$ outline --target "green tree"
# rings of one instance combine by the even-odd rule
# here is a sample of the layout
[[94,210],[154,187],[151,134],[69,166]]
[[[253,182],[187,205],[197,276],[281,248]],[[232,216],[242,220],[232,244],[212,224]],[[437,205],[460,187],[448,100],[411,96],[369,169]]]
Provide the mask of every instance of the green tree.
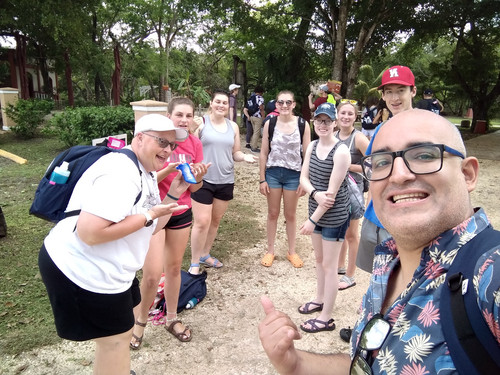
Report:
[[492,0],[475,1],[471,0],[450,0],[438,3],[429,2],[423,10],[418,21],[420,27],[415,29],[414,37],[418,43],[445,38],[453,48],[447,67],[451,78],[467,95],[473,109],[473,117],[472,132],[478,120],[485,120],[489,127],[489,111],[498,101],[500,94],[500,9],[498,1]]

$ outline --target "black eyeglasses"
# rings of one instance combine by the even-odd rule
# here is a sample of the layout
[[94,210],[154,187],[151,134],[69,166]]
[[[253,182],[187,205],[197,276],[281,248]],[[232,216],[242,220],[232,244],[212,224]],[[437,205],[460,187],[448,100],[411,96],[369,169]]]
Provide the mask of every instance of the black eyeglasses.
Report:
[[151,137],[155,138],[158,144],[161,148],[165,148],[170,147],[171,149],[171,151],[173,151],[177,148],[178,144],[174,142],[171,142],[166,139],[159,137],[143,132],[143,134],[147,135]]
[[332,125],[333,121],[334,120],[329,119],[323,120],[318,119],[314,119],[314,124],[320,126],[318,125],[322,125],[327,126],[327,127]]
[[395,158],[401,157],[411,173],[418,175],[422,175],[435,173],[441,170],[443,163],[443,153],[446,151],[452,155],[464,159],[465,157],[461,152],[443,144],[424,144],[410,147],[404,150],[395,152],[379,152],[362,158],[361,163],[364,176],[371,181],[377,181],[385,179],[391,175]]
[[350,371],[350,375],[374,375],[369,362],[368,361],[372,351],[377,350],[381,348],[391,329],[390,324],[385,320],[381,314],[377,314],[368,321],[361,334],[358,345],[356,349],[356,354],[351,364]]
[[280,106],[284,106],[286,104],[288,106],[290,106],[295,102],[291,100],[285,100],[287,101],[282,100],[278,100],[277,102],[276,100],[276,104]]

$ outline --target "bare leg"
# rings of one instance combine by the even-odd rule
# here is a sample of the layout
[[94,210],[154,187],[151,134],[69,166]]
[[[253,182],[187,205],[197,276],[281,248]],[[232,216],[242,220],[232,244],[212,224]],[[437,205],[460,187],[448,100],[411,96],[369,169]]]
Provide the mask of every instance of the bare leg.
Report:
[[267,196],[268,209],[267,224],[267,242],[268,248],[267,253],[274,254],[275,248],[275,243],[277,228],[277,224],[280,212],[282,189],[271,188],[270,192]]
[[[181,280],[180,272],[184,253],[188,242],[190,231],[190,227],[179,229],[167,229],[166,234],[164,250],[165,292],[167,311],[166,320],[174,320],[177,316],[177,309]],[[185,328],[183,324],[176,324],[174,328],[175,332],[182,332]],[[191,331],[186,331],[187,337],[191,335]],[[169,323],[166,323],[166,327],[168,327]]]
[[129,345],[132,332],[132,328],[129,331],[116,335],[95,339],[96,344],[95,361],[93,371],[93,375],[106,375],[110,374],[125,375],[130,375],[130,354]]
[[[213,205],[202,204],[193,200],[192,199],[193,220],[193,226],[191,234],[191,264],[198,264],[200,258],[203,254],[204,247],[210,226],[212,214]],[[194,274],[199,273],[199,267],[191,267],[190,272]]]
[[356,259],[360,240],[359,233],[359,220],[352,220],[347,230],[344,243],[348,242],[349,246],[348,259],[348,265],[346,273],[346,276],[353,278],[355,273],[356,267]]
[[225,201],[217,199],[214,199],[212,207],[210,224],[204,245],[201,252],[201,256],[205,256],[209,254],[214,241],[215,240],[220,222],[229,205],[229,201]]
[[342,243],[337,241],[332,241],[322,240],[324,257],[323,257],[324,283],[324,304],[323,309],[318,318],[319,320],[328,321],[331,317],[338,290],[338,279],[337,275],[338,259]]
[[[322,298],[321,300],[315,302],[323,302],[323,309],[320,314],[316,319],[327,322],[331,317],[338,290],[338,280],[337,276],[338,258],[342,242],[322,240],[320,234],[312,234],[317,237],[313,239],[313,245],[315,249],[318,284],[317,298]],[[318,237],[321,242],[321,257],[318,257],[319,253],[319,247],[317,243]],[[304,324],[304,328],[313,328],[308,324]],[[322,281],[323,285],[319,285]]]
[[339,269],[342,268],[346,269],[345,268],[345,262],[348,248],[350,248],[350,245],[347,240],[342,243],[341,250],[339,256]]
[[288,253],[291,255],[295,254],[296,236],[296,213],[298,200],[299,196],[297,194],[295,190],[283,190],[284,204],[284,213],[286,224],[286,229],[288,244]]
[[[141,303],[134,308],[134,314],[136,322],[147,323],[150,307],[156,295],[159,282],[163,268],[163,249],[165,241],[165,231],[161,230],[150,239],[150,246],[142,269],[143,271],[143,275],[140,286],[141,298]],[[133,334],[139,338],[143,336],[145,328],[136,324],[133,328]],[[140,345],[136,339],[132,337],[130,342],[132,346],[139,347]]]

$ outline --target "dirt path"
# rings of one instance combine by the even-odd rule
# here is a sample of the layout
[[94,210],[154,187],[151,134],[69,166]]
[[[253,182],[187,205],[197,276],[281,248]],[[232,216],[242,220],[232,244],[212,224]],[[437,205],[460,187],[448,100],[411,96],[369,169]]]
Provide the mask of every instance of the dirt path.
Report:
[[[298,236],[297,249],[305,263],[303,269],[294,269],[285,258],[286,248],[286,238],[282,219],[278,228],[277,257],[271,268],[263,268],[259,263],[264,251],[264,236],[259,243],[237,252],[230,259],[223,259],[225,266],[220,270],[209,270],[208,294],[204,301],[193,310],[184,311],[179,317],[193,328],[193,341],[182,344],[166,333],[162,326],[147,326],[145,333],[145,341],[141,351],[131,353],[132,367],[139,375],[162,374],[276,374],[260,346],[256,327],[263,315],[258,298],[263,294],[268,294],[278,308],[288,313],[297,324],[305,319],[297,311],[297,307],[314,295],[315,286],[314,259],[309,237]],[[3,356],[0,360],[0,374],[73,374],[92,374],[92,367],[94,344],[64,341],[60,344],[25,353],[15,358]],[[467,142],[470,155],[481,155],[481,170],[479,186],[472,195],[473,205],[485,207],[494,226],[500,229],[500,215],[497,204],[500,193],[500,169],[497,164],[500,159],[500,132],[491,135],[479,137]],[[322,352],[347,351],[349,346],[341,341],[338,335],[338,329],[354,324],[360,299],[368,283],[368,274],[358,270],[356,277],[357,286],[346,291],[339,292],[333,315],[337,325],[336,331],[305,335],[296,344],[298,348]],[[261,224],[260,230],[264,233],[266,203],[257,188],[258,166],[238,163],[235,199],[251,203],[255,208],[255,214]],[[306,198],[299,200],[298,219],[299,224],[306,218]],[[255,183],[241,183],[241,181],[255,181]]]

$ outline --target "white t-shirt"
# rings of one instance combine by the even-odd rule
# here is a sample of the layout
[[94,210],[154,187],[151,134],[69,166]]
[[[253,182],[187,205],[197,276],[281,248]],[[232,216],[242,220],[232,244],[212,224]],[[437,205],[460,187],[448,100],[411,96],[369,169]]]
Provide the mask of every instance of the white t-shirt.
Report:
[[[142,268],[149,245],[149,241],[156,226],[157,219],[151,227],[145,227],[123,238],[94,246],[89,246],[80,240],[75,229],[78,215],[61,220],[49,233],[44,242],[48,253],[59,269],[73,282],[84,289],[97,293],[112,294],[120,293],[129,289],[137,271]],[[76,185],[66,211],[79,209],[117,223],[130,215],[146,212],[153,206],[160,203],[156,172],[147,173],[139,162],[142,171],[141,178],[134,162],[124,154],[110,153],[97,160],[81,177]],[[133,205],[141,188],[142,177],[142,195],[138,203]]]

